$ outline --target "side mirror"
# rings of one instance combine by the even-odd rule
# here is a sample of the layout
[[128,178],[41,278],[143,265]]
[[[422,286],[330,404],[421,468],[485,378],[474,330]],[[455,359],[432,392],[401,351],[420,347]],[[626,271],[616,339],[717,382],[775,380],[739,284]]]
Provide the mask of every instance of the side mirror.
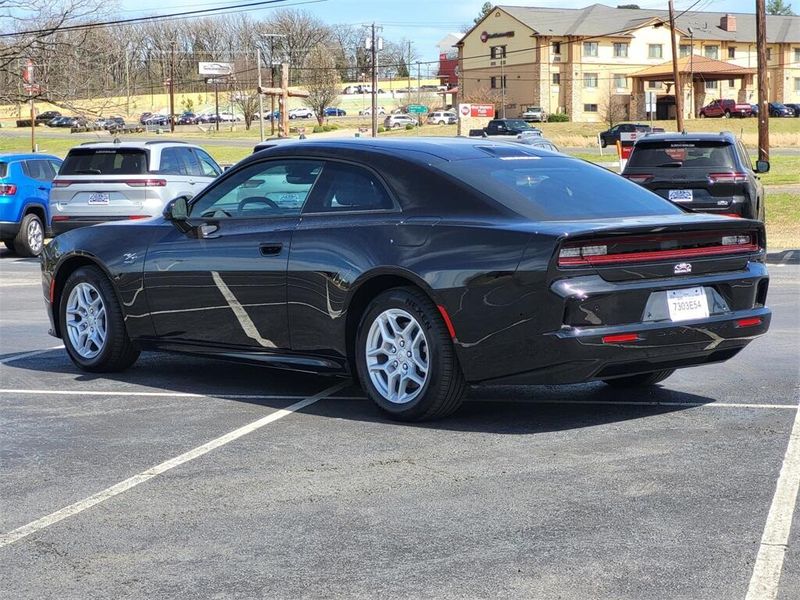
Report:
[[755,173],[767,173],[770,169],[770,165],[769,161],[761,160],[756,160],[756,168]]
[[188,196],[180,196],[170,201],[166,206],[162,214],[165,220],[172,222],[179,230],[185,233],[191,229],[187,224],[188,214]]

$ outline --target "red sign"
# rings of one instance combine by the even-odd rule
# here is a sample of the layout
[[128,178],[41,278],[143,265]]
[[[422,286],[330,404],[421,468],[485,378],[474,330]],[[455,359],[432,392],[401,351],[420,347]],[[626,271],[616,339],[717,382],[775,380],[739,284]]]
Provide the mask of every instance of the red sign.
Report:
[[495,118],[495,109],[494,105],[490,104],[471,104],[471,117],[482,117]]
[[34,66],[32,60],[28,59],[26,64],[23,68],[22,73],[22,77],[24,82],[29,84],[33,83],[34,79]]

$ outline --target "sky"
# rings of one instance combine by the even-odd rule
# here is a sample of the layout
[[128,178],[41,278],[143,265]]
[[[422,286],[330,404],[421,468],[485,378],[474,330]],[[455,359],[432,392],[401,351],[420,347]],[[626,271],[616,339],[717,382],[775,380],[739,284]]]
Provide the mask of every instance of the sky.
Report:
[[[357,24],[374,22],[383,26],[383,34],[386,39],[397,40],[404,38],[412,40],[422,60],[435,60],[439,54],[435,44],[448,33],[458,31],[464,25],[471,24],[485,0],[328,0],[303,3],[303,0],[288,0],[285,5],[294,4],[292,8],[306,10],[328,24],[342,23]],[[244,3],[248,0],[199,0],[190,4],[188,0],[174,0],[175,4],[167,4],[162,0],[119,0],[121,7],[120,18],[139,16],[146,14],[159,14],[179,12],[180,8],[196,9]],[[702,0],[694,10],[744,12],[754,12],[755,0]],[[499,0],[497,4],[573,8],[580,8],[596,3],[590,0],[579,1],[569,0]],[[601,2],[611,6],[627,3],[636,3],[642,8],[667,10],[667,0],[618,0]],[[679,11],[693,5],[696,0],[675,0],[675,9]],[[264,9],[251,12],[253,16],[264,17],[273,9]],[[800,8],[800,0],[795,0],[796,8]]]

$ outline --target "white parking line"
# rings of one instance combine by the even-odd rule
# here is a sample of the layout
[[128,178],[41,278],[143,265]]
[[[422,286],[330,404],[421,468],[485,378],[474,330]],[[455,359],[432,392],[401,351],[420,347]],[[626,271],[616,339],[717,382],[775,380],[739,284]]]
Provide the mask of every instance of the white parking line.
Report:
[[0,364],[5,364],[19,360],[39,355],[55,350],[64,348],[64,345],[59,345],[50,348],[28,352],[0,359]]
[[67,518],[80,513],[115,496],[123,493],[165,472],[199,457],[211,451],[317,402],[339,391],[351,383],[348,381],[343,381],[315,395],[302,400],[287,407],[276,411],[264,417],[210,441],[178,456],[163,462],[86,498],[5,534],[0,535],[0,548],[4,547]]
[[789,536],[800,484],[800,410],[797,411],[786,452],[760,544],[748,590],[745,600],[774,600],[777,596],[783,563],[788,546]]

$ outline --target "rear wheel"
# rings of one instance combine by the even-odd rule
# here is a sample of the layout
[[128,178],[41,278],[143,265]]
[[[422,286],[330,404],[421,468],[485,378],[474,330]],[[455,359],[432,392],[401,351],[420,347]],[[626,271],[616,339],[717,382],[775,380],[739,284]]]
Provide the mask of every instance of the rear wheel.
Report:
[[607,146],[607,141],[603,138],[601,138],[600,144],[602,148],[608,147]]
[[702,118],[706,118],[706,114],[704,112],[700,112],[699,117]]
[[139,357],[139,350],[134,347],[126,332],[122,311],[110,281],[99,268],[92,266],[79,268],[68,277],[62,293],[59,309],[60,328],[66,349],[72,361],[82,370],[94,372],[111,372],[124,370],[132,365]]
[[36,214],[28,213],[23,219],[18,232],[13,242],[13,247],[16,253],[20,256],[27,257],[38,256],[42,251],[44,243],[44,230],[42,222]]
[[361,386],[382,411],[392,418],[407,421],[417,421],[440,418],[452,413],[460,406],[466,385],[448,330],[436,307],[425,294],[414,288],[404,287],[389,290],[376,297],[367,308],[360,323],[356,341],[356,365]]
[[725,119],[726,118],[730,118],[731,116],[731,114],[729,110],[726,110],[724,114]]
[[620,388],[641,387],[654,385],[666,379],[674,373],[676,369],[668,369],[649,373],[645,373],[623,377],[603,380],[607,385]]

